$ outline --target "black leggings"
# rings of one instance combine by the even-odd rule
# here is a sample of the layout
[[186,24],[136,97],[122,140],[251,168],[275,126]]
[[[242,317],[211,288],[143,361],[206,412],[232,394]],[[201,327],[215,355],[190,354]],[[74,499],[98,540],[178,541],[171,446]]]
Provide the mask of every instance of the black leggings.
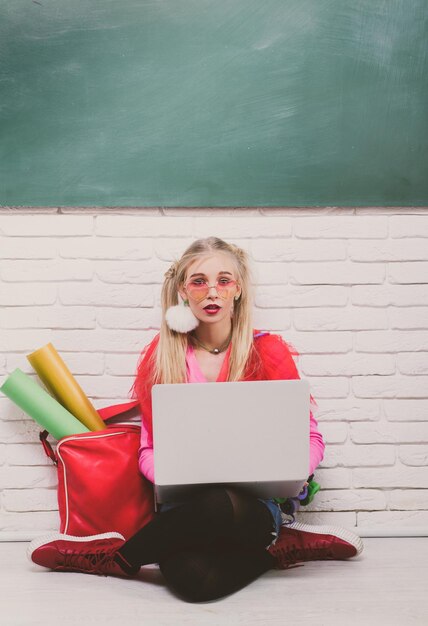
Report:
[[188,502],[157,515],[122,546],[119,552],[131,565],[157,563],[169,587],[186,601],[199,602],[216,599],[241,589],[263,573],[274,567],[275,559],[266,549],[273,539],[272,532],[272,516],[266,506],[255,497],[245,494],[235,489],[212,485]]

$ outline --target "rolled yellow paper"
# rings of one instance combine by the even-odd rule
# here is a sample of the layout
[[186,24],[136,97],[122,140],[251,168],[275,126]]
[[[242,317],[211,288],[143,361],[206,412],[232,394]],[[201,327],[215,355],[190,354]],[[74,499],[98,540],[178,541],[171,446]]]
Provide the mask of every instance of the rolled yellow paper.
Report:
[[105,424],[89,400],[52,344],[48,344],[28,355],[27,358],[46,387],[56,399],[64,407],[91,431],[104,430]]

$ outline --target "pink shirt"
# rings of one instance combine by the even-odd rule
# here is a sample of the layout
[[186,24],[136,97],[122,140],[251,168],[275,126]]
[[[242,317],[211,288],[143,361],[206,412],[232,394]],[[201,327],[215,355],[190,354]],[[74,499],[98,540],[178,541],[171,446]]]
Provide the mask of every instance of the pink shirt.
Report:
[[[150,482],[154,483],[153,443],[146,429],[142,419],[141,430],[141,438],[138,456],[139,460],[139,467],[141,472]],[[322,436],[317,427],[318,425],[311,410],[310,415],[310,460],[308,476],[312,474],[323,458],[324,449],[325,447]],[[186,354],[187,378],[188,383],[208,382],[202,372],[196,357],[193,347],[189,345]]]

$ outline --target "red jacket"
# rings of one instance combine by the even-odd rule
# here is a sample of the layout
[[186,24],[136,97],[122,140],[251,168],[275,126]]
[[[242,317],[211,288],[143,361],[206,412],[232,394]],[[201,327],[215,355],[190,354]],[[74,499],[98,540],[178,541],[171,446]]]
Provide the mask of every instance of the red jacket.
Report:
[[[271,334],[262,331],[254,330],[254,350],[242,380],[287,380],[300,378],[289,346],[279,335]],[[142,438],[144,434],[144,445],[140,449],[139,457],[141,470],[141,464],[152,465],[150,458],[144,459],[144,455],[152,454],[153,439],[152,432],[152,414],[151,391],[152,365],[150,360],[154,353],[159,340],[159,333],[143,351],[133,389],[134,395],[139,399],[143,419]],[[321,433],[317,430],[317,423],[311,411],[310,420],[310,475],[322,459],[325,447]],[[231,346],[228,347],[218,379],[219,382],[227,382]],[[315,400],[311,397],[312,407],[316,406]],[[297,353],[293,348],[293,355]]]

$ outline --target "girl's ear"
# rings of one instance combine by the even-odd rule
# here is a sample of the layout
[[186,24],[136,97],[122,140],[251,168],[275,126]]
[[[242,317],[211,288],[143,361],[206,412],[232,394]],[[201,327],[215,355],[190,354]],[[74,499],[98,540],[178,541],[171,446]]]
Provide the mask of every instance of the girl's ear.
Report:
[[183,288],[184,287],[180,287],[178,290],[179,295],[183,300],[187,300],[188,298],[187,294],[186,293]]

